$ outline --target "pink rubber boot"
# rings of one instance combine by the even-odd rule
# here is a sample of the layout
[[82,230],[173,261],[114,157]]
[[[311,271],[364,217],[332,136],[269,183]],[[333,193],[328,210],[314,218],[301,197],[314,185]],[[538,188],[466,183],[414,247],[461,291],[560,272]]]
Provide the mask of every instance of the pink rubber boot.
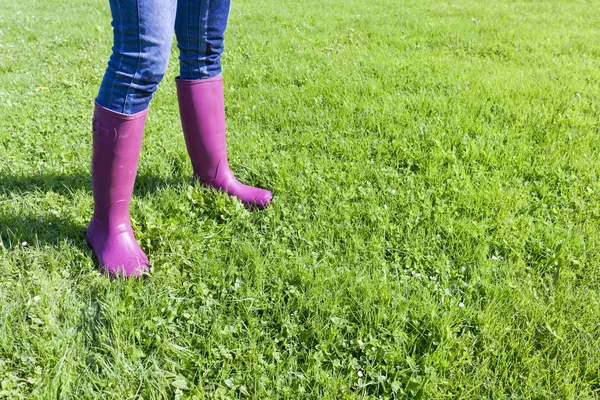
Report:
[[131,115],[118,113],[96,104],[94,113],[93,128],[92,178],[94,202],[94,212],[85,237],[97,258],[101,269],[112,276],[137,277],[150,271],[148,259],[136,241],[130,222],[129,207],[137,171],[138,158],[140,151],[147,110]]
[[200,80],[187,80],[177,79],[176,82],[182,126],[187,148],[192,164],[195,178],[200,180],[204,185],[219,189],[240,199],[245,205],[260,208],[265,208],[272,198],[271,192],[267,190],[242,184],[235,177],[229,167],[226,148],[226,130],[224,106],[224,97],[222,76]]

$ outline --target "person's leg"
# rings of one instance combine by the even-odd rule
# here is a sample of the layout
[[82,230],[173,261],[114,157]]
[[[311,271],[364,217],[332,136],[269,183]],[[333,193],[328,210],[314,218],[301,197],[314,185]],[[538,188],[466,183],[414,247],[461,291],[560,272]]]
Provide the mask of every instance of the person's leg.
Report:
[[170,0],[110,0],[113,19],[114,35],[113,52],[96,100],[93,123],[92,179],[94,200],[94,212],[86,233],[86,239],[94,252],[103,271],[112,275],[137,276],[149,271],[149,261],[135,239],[129,217],[129,206],[136,174],[148,104],[166,68],[172,39],[175,10],[175,2]]
[[223,85],[220,60],[223,49],[223,41],[230,8],[230,0],[178,0],[175,28],[180,54],[180,76],[176,81],[182,125],[187,148],[193,166],[194,176],[204,184],[239,198],[244,204],[255,207],[265,207],[273,197],[270,191],[242,184],[235,177],[229,168],[226,147],[226,132]]
[[115,112],[96,103],[93,122],[92,181],[94,204],[94,212],[86,232],[86,239],[95,254],[102,271],[112,275],[129,276],[137,276],[149,271],[148,259],[136,241],[129,219],[129,206],[137,170],[138,157],[141,145],[147,109],[135,114],[124,114]]
[[223,51],[224,33],[227,25],[230,9],[230,0],[178,0],[177,9],[175,31],[177,38],[177,44],[180,51],[180,79],[195,80],[213,77],[221,74],[221,55]]
[[110,58],[96,101],[100,105],[113,111],[125,114],[133,114],[146,110],[154,93],[166,70],[170,54],[176,11],[176,0],[110,0],[114,41]]

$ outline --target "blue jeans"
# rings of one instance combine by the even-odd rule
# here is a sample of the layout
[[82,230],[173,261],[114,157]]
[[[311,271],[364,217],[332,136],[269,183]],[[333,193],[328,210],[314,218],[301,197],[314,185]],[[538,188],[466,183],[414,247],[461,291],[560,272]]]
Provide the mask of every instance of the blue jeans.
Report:
[[223,40],[230,9],[230,0],[110,0],[114,38],[113,52],[110,58],[96,101],[102,106],[114,111],[126,114],[132,114],[145,110],[165,73],[168,63],[174,31],[178,42],[181,79],[195,80],[213,77],[221,73],[220,61],[223,48]]

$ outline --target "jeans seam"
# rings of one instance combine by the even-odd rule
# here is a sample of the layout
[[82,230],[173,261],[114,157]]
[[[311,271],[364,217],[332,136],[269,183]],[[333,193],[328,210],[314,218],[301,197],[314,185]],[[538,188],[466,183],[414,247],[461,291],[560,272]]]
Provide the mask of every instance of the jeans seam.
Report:
[[211,76],[210,75],[208,69],[208,63],[207,61],[209,53],[209,49],[210,47],[208,34],[209,28],[209,19],[211,7],[211,3],[210,0],[207,0],[206,18],[206,22],[204,26],[204,39],[205,37],[204,44],[204,55],[203,60],[204,64],[203,71],[203,78],[207,78]]
[[191,71],[190,75],[197,79],[197,77],[199,73],[200,68],[199,49],[198,47],[201,41],[200,38],[201,15],[202,5],[200,1],[199,7],[198,14],[197,12],[198,17],[197,21],[195,21],[197,25],[196,36],[196,45],[194,48],[195,55],[194,53],[196,63],[197,65],[196,71]]
[[[109,99],[113,100],[114,98],[115,85],[114,82],[111,82]],[[122,20],[122,13],[121,4],[119,0],[117,0],[117,4],[119,19]],[[123,59],[122,54],[119,58],[119,64],[117,70],[121,70]],[[115,48],[117,44],[115,39],[114,47],[115,45]],[[119,47],[123,44],[119,43]],[[123,104],[123,110],[125,106]],[[114,49],[113,52],[114,54]],[[112,102],[111,105],[112,107]]]
[[[185,0],[186,2],[186,14],[185,18],[186,24],[186,41],[185,46],[189,49],[191,44],[190,37],[190,19],[192,14],[190,12],[190,4],[189,0]],[[187,61],[185,61],[184,64],[187,64]]]
[[141,57],[142,48],[141,39],[141,22],[140,17],[139,0],[135,2],[137,7],[138,27],[138,50],[137,63],[135,71],[132,77],[131,82],[128,86],[125,96],[123,109],[123,113],[127,113],[126,109],[127,105],[127,98],[128,100],[130,90],[135,80],[136,75],[138,74]]
[[210,54],[209,49],[210,51],[209,36],[208,38],[209,28],[209,19],[208,17],[210,14],[211,7],[210,0],[208,0],[207,16],[204,31],[205,35],[205,39],[204,44],[205,42],[204,53],[204,72],[205,78],[210,77],[210,74],[208,68],[208,58]]

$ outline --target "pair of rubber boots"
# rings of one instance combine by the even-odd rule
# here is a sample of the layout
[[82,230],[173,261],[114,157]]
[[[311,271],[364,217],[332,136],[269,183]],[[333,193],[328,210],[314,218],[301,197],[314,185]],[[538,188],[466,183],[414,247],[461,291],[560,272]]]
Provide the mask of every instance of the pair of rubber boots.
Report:
[[[146,118],[147,110],[131,115],[118,113],[96,104],[93,121],[92,179],[94,203],[94,212],[85,237],[95,254],[102,270],[112,276],[135,277],[149,273],[149,261],[137,242],[130,223],[129,210]],[[238,181],[229,168],[226,149],[226,140],[223,83],[221,76],[202,80],[176,80],[179,105],[183,131],[195,178],[205,185],[220,190],[237,197],[247,206],[263,209],[270,201],[273,195],[267,190],[245,185]]]

